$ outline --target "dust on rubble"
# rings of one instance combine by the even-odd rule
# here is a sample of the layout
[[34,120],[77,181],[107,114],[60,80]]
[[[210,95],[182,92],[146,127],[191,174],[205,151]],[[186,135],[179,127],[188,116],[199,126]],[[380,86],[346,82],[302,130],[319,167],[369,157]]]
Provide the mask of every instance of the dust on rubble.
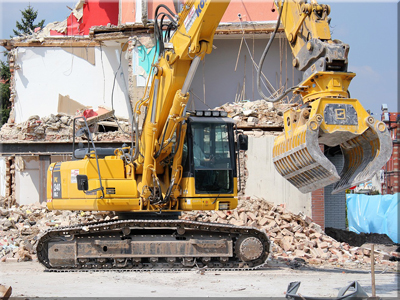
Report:
[[[255,227],[266,231],[272,243],[270,259],[274,261],[281,262],[293,267],[293,262],[299,263],[303,262],[318,267],[367,268],[371,265],[371,249],[365,246],[359,247],[351,247],[348,243],[340,242],[325,234],[321,227],[310,218],[302,214],[294,214],[279,205],[275,205],[261,198],[255,197],[241,197],[237,208],[233,210],[217,211],[203,211],[183,212],[181,219]],[[48,210],[45,203],[26,206],[14,206],[10,208],[0,208],[0,261],[27,261],[36,259],[35,249],[39,235],[50,228],[68,226],[96,221],[104,221],[118,219],[114,212],[52,211]],[[398,263],[392,258],[400,256],[398,252],[387,252],[380,250],[375,250],[375,263],[377,269],[396,270]]]

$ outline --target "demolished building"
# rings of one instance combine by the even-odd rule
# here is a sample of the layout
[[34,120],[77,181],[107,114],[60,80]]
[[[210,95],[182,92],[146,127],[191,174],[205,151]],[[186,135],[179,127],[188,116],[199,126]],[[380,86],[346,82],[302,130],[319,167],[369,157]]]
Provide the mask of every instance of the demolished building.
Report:
[[[143,97],[156,49],[152,37],[155,8],[161,1],[137,1],[79,0],[67,20],[50,24],[32,35],[0,41],[0,45],[10,51],[11,91],[12,112],[8,121],[0,131],[2,146],[0,160],[0,194],[7,205],[46,202],[46,172],[50,163],[71,159],[73,117],[84,111],[103,107],[113,114],[110,118],[102,119],[103,123],[95,133],[95,140],[103,147],[116,147],[124,143],[130,143],[130,123],[135,103]],[[272,164],[272,148],[274,137],[283,130],[282,112],[296,103],[296,99],[286,98],[284,104],[270,104],[259,100],[256,88],[256,64],[276,24],[277,13],[272,11],[273,0],[260,6],[258,1],[232,1],[217,30],[212,54],[206,56],[195,77],[190,92],[189,110],[213,108],[226,110],[238,123],[238,127],[250,136],[250,149],[244,156],[243,171],[247,178],[245,189],[247,195],[271,195],[269,201],[285,205],[293,212],[302,211],[324,227],[326,193],[322,190],[313,193],[302,194],[277,174]],[[273,42],[270,54],[265,63],[269,67],[265,77],[269,79],[266,86],[272,93],[281,88],[292,86],[300,81],[302,74],[292,67],[292,55],[283,34]],[[162,1],[167,6],[174,10],[173,1]],[[344,207],[340,206],[340,210],[345,220]]]

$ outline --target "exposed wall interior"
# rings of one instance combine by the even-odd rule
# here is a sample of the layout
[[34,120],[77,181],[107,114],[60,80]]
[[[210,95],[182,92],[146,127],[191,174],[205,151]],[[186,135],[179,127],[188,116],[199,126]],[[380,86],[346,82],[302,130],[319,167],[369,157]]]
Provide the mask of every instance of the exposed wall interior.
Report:
[[[253,66],[252,57],[257,65],[268,41],[268,38],[254,38],[246,35],[246,43],[240,39],[215,39],[214,42],[216,49],[201,62],[198,68],[190,90],[191,92],[189,103],[188,105],[190,109],[202,109],[213,108],[237,100],[248,100],[252,101],[261,99],[257,90],[257,69]],[[302,74],[293,68],[291,63],[292,59],[290,48],[285,39],[276,38],[273,43],[264,63],[263,72],[269,82],[275,90],[283,86],[287,88],[293,86],[293,81],[296,85],[301,80]],[[269,94],[264,85],[262,85],[264,93]]]
[[[23,122],[33,115],[46,116],[58,113],[59,97],[67,97],[85,106],[96,108],[100,105],[108,107],[114,107],[116,115],[128,118],[132,111],[128,96],[128,62],[124,52],[120,54],[121,44],[115,42],[110,46],[87,48],[88,54],[79,49],[65,51],[62,47],[17,47],[16,61],[15,84],[16,97],[14,106],[16,123]],[[113,90],[114,76],[115,78],[115,85]]]

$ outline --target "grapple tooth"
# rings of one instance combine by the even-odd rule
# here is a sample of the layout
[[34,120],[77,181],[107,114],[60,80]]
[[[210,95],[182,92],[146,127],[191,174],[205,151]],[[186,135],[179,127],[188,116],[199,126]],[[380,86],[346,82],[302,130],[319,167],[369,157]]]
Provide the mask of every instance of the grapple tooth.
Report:
[[392,153],[392,141],[389,132],[386,127],[382,122],[376,120],[372,117],[368,117],[366,121],[369,127],[364,133],[348,141],[341,144],[342,152],[344,156],[344,166],[340,175],[340,179],[335,185],[332,194],[334,194],[352,187],[371,179],[374,174],[380,170],[389,159]]
[[274,144],[274,152],[273,162],[278,172],[298,189],[303,193],[310,192],[336,182],[340,179],[335,167],[324,155],[320,148],[318,140],[318,135],[320,122],[311,119],[307,124],[303,125],[297,129],[293,135],[287,139],[282,139]]

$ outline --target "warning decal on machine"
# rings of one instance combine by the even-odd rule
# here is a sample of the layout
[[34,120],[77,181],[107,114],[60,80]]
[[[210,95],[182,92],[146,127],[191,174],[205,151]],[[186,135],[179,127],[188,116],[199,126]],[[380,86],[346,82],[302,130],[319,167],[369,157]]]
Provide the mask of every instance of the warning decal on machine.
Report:
[[79,169],[72,169],[71,172],[71,183],[77,183],[77,175],[79,175]]
[[55,171],[53,172],[52,189],[52,194],[53,198],[61,198],[61,176],[59,171]]
[[194,6],[193,6],[185,20],[184,23],[185,28],[187,33],[188,33],[194,22],[197,17],[196,11]]

